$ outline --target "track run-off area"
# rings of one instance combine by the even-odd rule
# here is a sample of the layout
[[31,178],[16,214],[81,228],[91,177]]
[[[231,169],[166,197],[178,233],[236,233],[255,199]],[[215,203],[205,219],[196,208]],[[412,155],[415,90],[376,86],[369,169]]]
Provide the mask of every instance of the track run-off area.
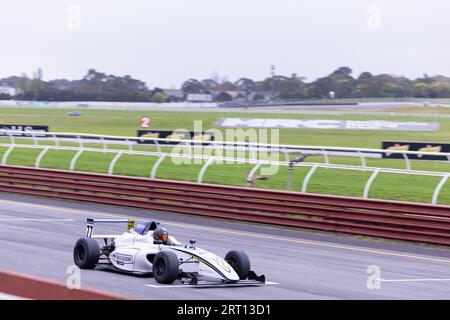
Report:
[[[253,270],[266,276],[267,283],[264,287],[195,288],[181,285],[176,282],[171,285],[160,285],[150,276],[132,276],[104,270],[81,270],[81,286],[109,292],[137,299],[226,299],[250,299],[254,300],[277,299],[289,300],[312,299],[450,299],[450,249],[411,243],[359,238],[251,224],[134,209],[11,195],[2,193],[0,199],[0,268],[59,281],[65,284],[70,276],[69,268],[73,265],[72,250],[76,240],[85,234],[86,218],[133,218],[137,220],[157,220],[182,243],[196,238],[198,246],[222,256],[232,249],[244,250],[249,255]],[[114,225],[101,225],[97,232],[104,234],[116,234],[124,232],[124,226]]]

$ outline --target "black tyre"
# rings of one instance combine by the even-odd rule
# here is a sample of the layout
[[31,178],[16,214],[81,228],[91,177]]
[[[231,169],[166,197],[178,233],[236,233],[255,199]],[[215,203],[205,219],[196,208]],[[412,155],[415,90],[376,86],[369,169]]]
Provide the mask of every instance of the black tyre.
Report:
[[242,280],[247,279],[250,269],[250,261],[246,253],[242,251],[232,250],[227,253],[225,257],[225,261],[234,269],[240,278]]
[[75,264],[82,269],[93,269],[99,260],[100,252],[100,247],[98,243],[95,239],[89,238],[80,238],[76,243],[74,249],[73,255]]
[[178,278],[179,272],[178,256],[174,252],[170,251],[161,251],[157,253],[153,261],[153,276],[158,283],[166,284],[170,284],[174,282]]

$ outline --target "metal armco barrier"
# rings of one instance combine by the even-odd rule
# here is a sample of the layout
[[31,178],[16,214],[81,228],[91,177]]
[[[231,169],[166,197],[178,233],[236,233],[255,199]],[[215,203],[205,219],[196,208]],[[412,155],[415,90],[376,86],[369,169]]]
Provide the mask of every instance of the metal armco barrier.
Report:
[[149,209],[158,211],[223,218],[245,221],[358,235],[362,235],[446,245],[450,245],[450,206],[422,204],[397,201],[379,200],[268,190],[152,179],[64,171],[0,165],[0,191],[32,195]]

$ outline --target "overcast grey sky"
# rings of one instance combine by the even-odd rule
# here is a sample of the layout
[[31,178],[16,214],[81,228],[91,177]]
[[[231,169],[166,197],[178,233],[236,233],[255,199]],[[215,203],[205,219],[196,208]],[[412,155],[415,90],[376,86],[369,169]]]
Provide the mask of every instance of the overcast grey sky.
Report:
[[420,76],[424,73],[450,75],[450,1],[446,0],[259,0],[65,0],[0,0],[0,78],[24,72],[29,75],[40,66],[43,70],[45,80],[59,78],[80,79],[90,67],[111,74],[132,76],[146,82],[148,86],[177,87],[188,78],[208,79],[215,72],[234,81],[243,76],[259,80],[268,76],[270,65],[276,65],[276,74],[305,76],[309,81],[325,75],[342,65],[350,66],[356,75],[363,71],[404,75],[410,77]]

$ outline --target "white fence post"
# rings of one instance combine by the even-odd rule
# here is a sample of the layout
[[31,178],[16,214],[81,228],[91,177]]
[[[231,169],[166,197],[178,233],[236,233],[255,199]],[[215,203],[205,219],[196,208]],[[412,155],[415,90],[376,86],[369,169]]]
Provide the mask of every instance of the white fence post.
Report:
[[56,135],[57,134],[52,134],[53,140],[55,144],[55,146],[59,147],[60,145],[59,140]]
[[83,147],[82,149],[81,147],[76,154],[74,156],[71,161],[69,170],[72,171],[74,171],[75,166],[76,162],[81,155],[84,151]]
[[84,146],[83,142],[80,135],[77,135],[78,142],[79,144],[79,148],[83,148]]
[[403,153],[403,158],[405,159],[406,165],[406,170],[409,170],[407,171],[411,170],[411,167],[410,160],[406,153]]
[[283,148],[284,149],[278,149],[280,153],[283,153],[285,158],[285,161],[288,162],[290,161],[289,153]]
[[126,142],[128,145],[128,149],[131,151],[133,151],[133,148],[131,143],[128,138],[127,140],[126,138]]
[[325,149],[320,150],[322,151],[324,158],[325,164],[330,164],[329,158],[328,154]]
[[444,175],[438,184],[434,191],[432,199],[432,204],[436,204],[438,203],[438,199],[440,192],[442,188],[445,184],[447,181],[449,177],[449,174],[445,175]]
[[39,154],[37,158],[36,159],[35,164],[35,168],[39,168],[40,166],[41,161],[43,157],[49,149],[49,147],[45,147]]
[[102,144],[102,148],[105,149],[109,148],[108,147],[106,142],[105,141],[103,136],[101,136],[100,139]]
[[9,132],[7,132],[8,135],[10,139],[10,144],[14,145],[15,143],[15,138],[13,134]]
[[359,149],[357,152],[359,154],[361,161],[361,165],[362,167],[366,167],[366,160],[364,156]]
[[4,154],[2,158],[2,165],[6,165],[7,163],[7,159],[9,155],[15,147],[15,145],[11,145]]
[[318,167],[320,165],[316,164],[314,165],[313,165],[305,177],[303,182],[301,191],[302,193],[306,193],[307,192],[307,188],[309,181],[314,173]]
[[213,156],[211,159],[210,157],[202,167],[200,171],[198,176],[197,183],[202,183],[203,177],[206,172],[207,168],[216,160]]
[[258,158],[258,154],[259,150],[257,147],[255,152],[255,148],[253,148],[253,146],[249,144],[248,147],[248,153],[249,153],[248,155],[250,160],[257,160]]
[[162,154],[158,159],[153,166],[150,177],[151,179],[155,179],[157,171],[157,170],[159,166],[166,157],[169,154]]
[[262,163],[258,162],[252,169],[249,173],[246,178],[246,182],[251,181],[252,181],[252,180],[256,173],[259,168],[261,167]]
[[363,194],[363,198],[368,198],[369,196],[369,194],[370,188],[374,180],[380,171],[382,169],[378,168],[374,170],[374,171],[366,183]]
[[108,175],[113,175],[113,172],[115,165],[119,159],[122,155],[124,151],[125,150],[120,150],[113,159],[110,164],[108,170]]
[[159,153],[163,153],[162,152],[161,146],[158,141],[155,140],[154,142],[157,148],[157,152]]
[[30,132],[31,137],[32,135],[33,140],[33,144],[35,145],[39,145],[38,143],[38,139],[37,141],[36,136],[34,132]]

